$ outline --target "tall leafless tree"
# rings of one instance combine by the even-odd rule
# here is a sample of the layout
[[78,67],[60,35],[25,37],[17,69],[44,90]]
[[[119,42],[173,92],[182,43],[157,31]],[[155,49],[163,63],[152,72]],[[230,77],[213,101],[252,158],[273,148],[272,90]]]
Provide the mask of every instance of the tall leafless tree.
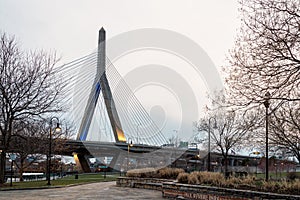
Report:
[[240,11],[242,23],[234,47],[230,53],[229,59],[230,65],[224,69],[228,72],[227,83],[232,96],[232,100],[236,105],[251,106],[264,101],[264,95],[269,91],[274,104],[280,105],[282,101],[300,101],[300,56],[299,52],[300,48],[300,1],[296,0],[272,0],[268,1],[262,0],[240,0]]
[[271,132],[270,139],[270,143],[274,145],[282,148],[291,152],[300,162],[300,102],[294,101],[296,102],[287,102],[277,110],[270,115],[270,126]]
[[242,148],[246,149],[247,146],[250,150],[252,148],[251,141],[256,138],[253,137],[253,133],[256,129],[258,124],[259,119],[255,112],[237,109],[234,107],[230,107],[224,93],[217,92],[211,97],[212,107],[211,109],[207,108],[207,112],[205,116],[197,122],[195,123],[196,129],[200,132],[205,132],[211,135],[211,146],[221,153],[224,160],[225,169],[224,172],[228,172],[228,157],[231,151],[236,151]]
[[61,89],[60,82],[56,80],[53,68],[57,61],[55,55],[50,55],[41,51],[29,52],[25,52],[21,50],[13,37],[9,37],[4,33],[0,35],[0,108],[1,106],[0,115],[0,147],[1,151],[0,162],[0,184],[4,184],[6,154],[9,149],[11,140],[14,133],[13,127],[15,122],[30,118],[37,118],[49,113],[57,112],[61,110],[59,103],[59,97]]
[[[252,116],[247,116],[241,113],[236,112],[232,111],[225,111],[217,113],[212,114],[207,117],[205,117],[198,122],[196,126],[199,132],[204,131],[208,133],[210,129],[211,141],[211,145],[214,146],[217,151],[221,153],[224,160],[224,164],[225,168],[224,173],[228,172],[228,157],[232,150],[233,151],[239,150],[243,147],[244,148],[248,145],[252,137],[250,133],[254,130],[255,122],[256,118]],[[214,120],[209,119],[215,119],[217,125],[216,129],[213,129]],[[209,124],[209,120],[211,121]]]

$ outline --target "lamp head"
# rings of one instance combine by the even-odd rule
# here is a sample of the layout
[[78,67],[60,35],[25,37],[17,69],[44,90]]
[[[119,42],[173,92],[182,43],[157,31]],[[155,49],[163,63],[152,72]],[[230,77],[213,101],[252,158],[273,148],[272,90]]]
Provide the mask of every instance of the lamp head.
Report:
[[56,132],[60,132],[61,130],[60,125],[59,127],[59,123],[57,123],[57,125],[55,129]]

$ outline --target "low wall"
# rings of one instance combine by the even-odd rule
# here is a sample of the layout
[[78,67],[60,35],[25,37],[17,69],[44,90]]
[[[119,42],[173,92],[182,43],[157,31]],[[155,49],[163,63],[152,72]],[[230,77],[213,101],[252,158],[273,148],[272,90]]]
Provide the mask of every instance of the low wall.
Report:
[[125,177],[119,177],[117,180],[117,186],[124,187],[130,187],[148,189],[158,190],[161,191],[162,189],[162,183],[165,182],[170,181],[167,179],[163,179],[145,178]]
[[190,199],[205,200],[265,200],[269,199],[292,200],[300,200],[300,195],[288,195],[269,193],[246,190],[243,190],[224,188],[213,187],[209,186],[205,186],[185,184],[166,182],[164,182],[162,186],[162,193],[163,197],[168,198]]
[[269,193],[246,190],[243,190],[205,186],[198,185],[182,184],[174,182],[168,182],[171,180],[161,179],[142,178],[122,177],[117,178],[117,186],[122,187],[130,187],[148,189],[157,190],[162,191],[162,196],[165,198],[187,199],[208,200],[265,200],[269,199],[292,200],[300,200],[300,195],[288,195]]

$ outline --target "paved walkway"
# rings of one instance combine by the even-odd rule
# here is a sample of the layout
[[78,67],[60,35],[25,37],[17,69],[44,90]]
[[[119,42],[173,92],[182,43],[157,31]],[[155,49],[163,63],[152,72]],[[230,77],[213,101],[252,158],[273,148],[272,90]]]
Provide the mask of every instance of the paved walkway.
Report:
[[74,199],[79,200],[92,199],[119,200],[123,199],[132,200],[148,199],[163,200],[162,195],[160,191],[121,187],[116,187],[116,182],[101,182],[99,183],[95,183],[76,186],[70,187],[59,188],[47,189],[25,190],[1,191],[0,194],[0,200],[8,200],[12,199],[14,200],[18,199],[27,200],[46,200],[53,199],[57,200],[64,199]]

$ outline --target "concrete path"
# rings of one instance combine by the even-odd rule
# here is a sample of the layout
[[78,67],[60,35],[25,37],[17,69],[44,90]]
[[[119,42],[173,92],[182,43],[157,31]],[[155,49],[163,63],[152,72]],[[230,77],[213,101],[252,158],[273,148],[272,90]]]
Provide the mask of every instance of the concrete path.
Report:
[[82,200],[90,199],[119,200],[123,199],[130,200],[137,200],[148,199],[163,200],[162,195],[160,191],[121,187],[117,187],[115,182],[101,182],[99,183],[94,183],[76,186],[70,187],[59,188],[47,189],[23,190],[4,191],[0,191],[0,200],[14,200],[18,199],[27,200],[48,200],[52,199],[59,200],[63,199]]

